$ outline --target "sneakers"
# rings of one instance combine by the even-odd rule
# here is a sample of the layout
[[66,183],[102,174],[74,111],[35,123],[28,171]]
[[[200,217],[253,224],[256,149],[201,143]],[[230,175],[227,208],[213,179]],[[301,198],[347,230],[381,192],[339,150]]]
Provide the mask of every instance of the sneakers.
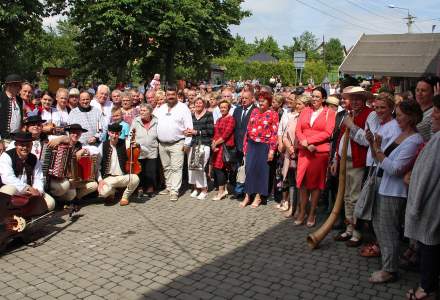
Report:
[[167,189],[165,189],[161,191],[160,190],[159,195],[169,195],[170,193],[171,192]]
[[170,201],[177,201],[178,199],[178,194],[174,192],[171,192],[170,195]]
[[208,196],[207,193],[201,192],[197,197],[198,200],[205,200],[207,197]]
[[198,192],[196,188],[190,195],[190,197],[195,198],[199,197],[198,196]]

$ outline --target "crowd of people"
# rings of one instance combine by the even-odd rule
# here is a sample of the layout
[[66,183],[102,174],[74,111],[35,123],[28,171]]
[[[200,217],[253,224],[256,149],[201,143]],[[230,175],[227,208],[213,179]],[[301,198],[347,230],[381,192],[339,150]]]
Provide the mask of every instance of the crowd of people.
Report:
[[[99,85],[94,91],[61,88],[53,95],[46,91],[34,92],[34,87],[16,75],[9,75],[0,98],[0,133],[2,140],[0,161],[1,193],[40,196],[46,201],[48,211],[54,209],[57,203],[72,203],[77,206],[85,203],[87,195],[96,195],[108,203],[118,201],[121,206],[128,205],[133,197],[154,197],[156,193],[168,196],[171,201],[177,201],[185,184],[190,186],[190,197],[206,200],[213,183],[215,191],[210,199],[219,201],[229,196],[240,200],[239,207],[257,208],[271,199],[277,200],[276,208],[293,219],[293,226],[316,226],[318,202],[324,198],[333,203],[337,195],[340,161],[344,157],[346,165],[344,203],[345,228],[333,238],[337,241],[344,241],[349,248],[361,246],[366,225],[370,223],[376,242],[362,246],[361,256],[381,256],[383,267],[368,278],[371,283],[385,283],[398,279],[398,269],[401,264],[419,263],[420,267],[420,286],[407,292],[408,299],[424,299],[437,293],[440,268],[440,221],[439,188],[440,162],[438,155],[440,144],[440,83],[437,77],[422,77],[417,83],[414,95],[395,96],[391,93],[374,94],[360,86],[356,80],[343,82],[338,91],[328,96],[328,91],[321,87],[294,88],[281,87],[274,93],[273,88],[249,81],[241,85],[226,84],[214,92],[211,85],[202,84],[179,90],[173,85],[162,86],[158,75],[145,89],[111,90],[107,85]],[[61,175],[47,172],[46,152],[65,149],[78,162],[87,156],[89,164],[94,165],[91,178],[78,180],[69,164],[61,170]],[[360,216],[358,203],[370,181],[375,183]],[[400,257],[401,233],[410,239],[409,248]],[[139,171],[134,171],[132,156],[135,148],[139,150]],[[414,253],[418,253],[420,260],[414,259]]]

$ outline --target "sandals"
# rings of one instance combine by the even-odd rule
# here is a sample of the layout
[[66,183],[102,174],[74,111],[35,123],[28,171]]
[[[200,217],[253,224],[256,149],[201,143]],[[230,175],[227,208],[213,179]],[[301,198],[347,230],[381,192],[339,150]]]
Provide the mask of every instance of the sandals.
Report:
[[306,219],[306,216],[303,216],[305,217],[301,220],[299,219],[295,219],[293,224],[295,225],[293,226],[298,226],[303,225]]
[[[437,296],[437,294],[436,292],[426,293],[422,287],[417,287],[419,288],[414,288],[407,291],[406,296],[407,299],[410,300],[419,300],[423,299],[428,300],[435,300]],[[419,297],[417,297],[417,294],[419,294]]]
[[395,282],[398,278],[398,277],[397,273],[392,273],[381,270],[372,273],[368,280],[371,283],[375,284],[388,283]]
[[228,191],[226,189],[222,194],[218,195],[217,195],[211,199],[214,201],[218,201],[223,199],[228,195]]
[[256,208],[260,206],[262,202],[262,200],[263,199],[259,198],[256,197],[251,205],[252,208]]
[[249,206],[250,200],[249,196],[248,198],[244,197],[246,198],[241,201],[243,202],[240,202],[239,207],[242,208],[246,207],[248,204]]
[[307,227],[310,228],[314,227],[316,224],[316,214],[313,218],[313,220],[311,221],[308,220],[306,224]]
[[360,256],[363,257],[379,257],[381,254],[380,248],[378,244],[374,243],[370,243],[372,244],[368,244],[362,247],[359,253]]
[[277,204],[277,208],[282,212],[285,212],[289,210],[290,208],[289,202],[288,201],[284,201],[278,205]]

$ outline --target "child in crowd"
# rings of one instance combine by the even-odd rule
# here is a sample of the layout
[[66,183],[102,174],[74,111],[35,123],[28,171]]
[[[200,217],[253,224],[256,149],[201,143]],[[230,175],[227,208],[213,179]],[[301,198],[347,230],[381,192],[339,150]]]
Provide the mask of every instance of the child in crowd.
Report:
[[121,108],[116,108],[116,107],[112,109],[111,114],[111,123],[116,123],[121,125],[122,127],[119,138],[120,139],[124,140],[125,139],[129,136],[130,132],[130,128],[129,124],[124,121],[123,120],[122,116],[122,112]]

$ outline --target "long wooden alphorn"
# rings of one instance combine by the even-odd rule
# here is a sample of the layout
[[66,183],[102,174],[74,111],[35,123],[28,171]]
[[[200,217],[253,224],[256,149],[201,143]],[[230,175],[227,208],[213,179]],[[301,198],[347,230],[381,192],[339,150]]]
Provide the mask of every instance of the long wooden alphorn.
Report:
[[307,236],[307,242],[310,248],[313,249],[317,248],[319,244],[326,236],[331,229],[338,218],[342,207],[344,203],[344,199],[346,179],[346,165],[348,144],[350,139],[349,136],[349,129],[347,128],[343,136],[344,140],[342,152],[339,169],[339,178],[338,191],[334,205],[332,210],[329,216],[326,221],[322,224],[320,228]]

